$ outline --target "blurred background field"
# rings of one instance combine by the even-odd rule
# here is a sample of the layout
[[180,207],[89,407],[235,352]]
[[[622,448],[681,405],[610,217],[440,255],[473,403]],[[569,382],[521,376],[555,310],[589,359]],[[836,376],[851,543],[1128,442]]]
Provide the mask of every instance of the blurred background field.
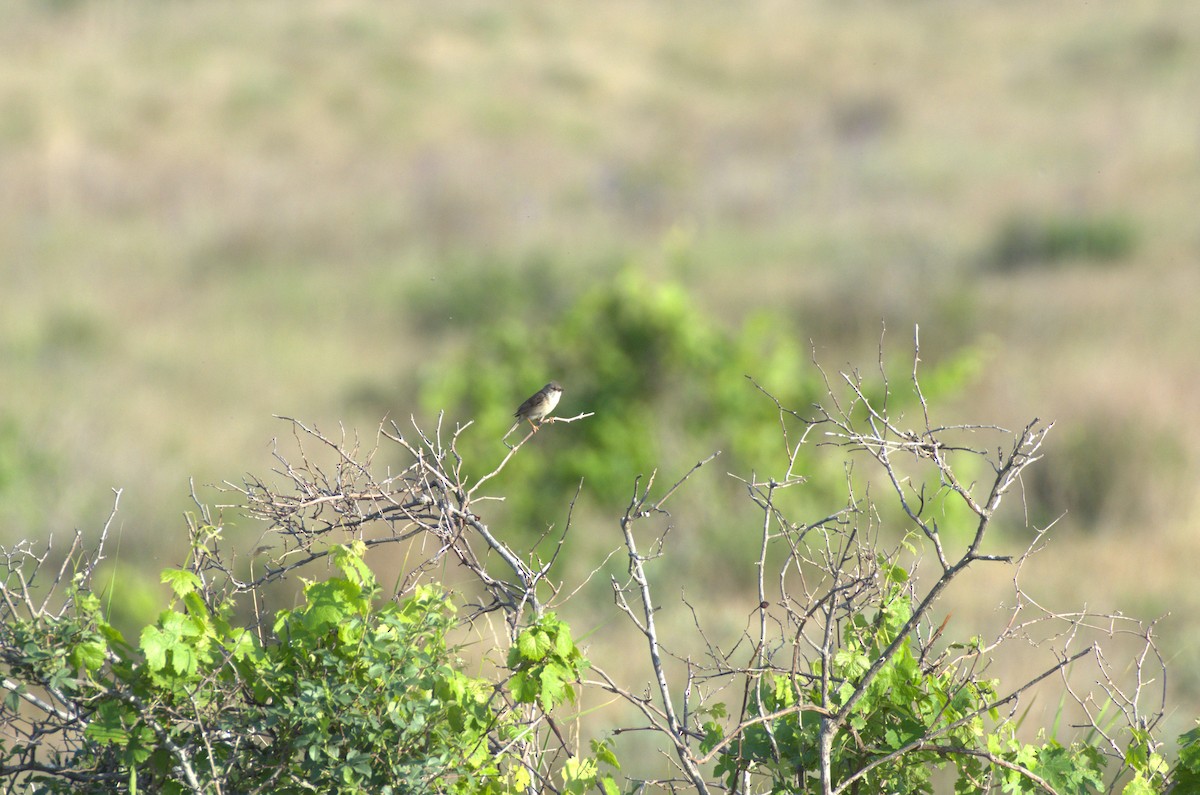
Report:
[[[1058,422],[1025,496],[1037,523],[1066,512],[1027,578],[1049,602],[1158,618],[1172,672],[1171,720],[1183,731],[1199,712],[1197,431],[1200,331],[1200,4],[1177,2],[1106,5],[912,2],[686,4],[265,2],[261,4],[62,1],[8,5],[0,35],[0,540],[99,530],[120,487],[120,561],[150,578],[183,555],[190,477],[204,500],[223,501],[204,485],[269,470],[272,437],[289,431],[273,414],[372,436],[381,418],[431,420],[440,405],[501,431],[516,404],[552,376],[567,386],[560,414],[595,410],[597,350],[621,347],[603,320],[626,308],[696,332],[631,365],[684,381],[689,373],[728,376],[713,400],[685,406],[666,386],[628,429],[687,427],[642,450],[675,475],[721,444],[722,415],[758,395],[733,365],[761,366],[764,385],[800,397],[814,378],[810,351],[828,368],[874,369],[881,337],[902,378],[916,323],[930,372],[968,362],[934,406],[944,420],[1021,425],[1036,415]],[[685,554],[690,576],[738,588],[704,551],[729,546],[728,485],[694,495],[700,538]],[[994,593],[961,594],[961,617],[990,614]],[[594,499],[584,520],[603,528],[625,505]],[[560,426],[542,447],[573,456],[571,426]],[[234,522],[229,543],[252,549],[260,529]],[[725,370],[702,352],[729,343]],[[498,383],[494,363],[513,363],[511,383]],[[1001,588],[1006,571],[983,574]]]

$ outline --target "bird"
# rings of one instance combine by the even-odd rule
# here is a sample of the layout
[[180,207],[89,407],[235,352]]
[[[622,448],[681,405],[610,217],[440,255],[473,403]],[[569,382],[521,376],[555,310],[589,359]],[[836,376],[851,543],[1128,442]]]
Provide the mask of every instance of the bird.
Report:
[[528,421],[535,432],[541,423],[557,405],[561,396],[563,389],[557,381],[551,381],[521,404],[513,415],[516,421],[502,439],[506,439],[513,431],[517,429],[522,421]]

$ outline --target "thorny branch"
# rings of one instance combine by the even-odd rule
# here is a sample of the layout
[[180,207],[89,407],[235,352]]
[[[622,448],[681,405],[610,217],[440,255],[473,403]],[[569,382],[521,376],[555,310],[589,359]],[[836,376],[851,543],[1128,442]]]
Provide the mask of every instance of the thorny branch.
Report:
[[[479,494],[481,487],[504,468],[525,441],[510,449],[492,472],[469,484],[458,449],[459,436],[472,424],[467,423],[448,432],[440,414],[431,435],[412,420],[410,433],[394,422],[379,428],[372,448],[364,450],[361,440],[344,432],[334,438],[291,418],[296,455],[290,459],[276,447],[274,454],[279,466],[274,471],[291,489],[287,491],[252,477],[237,485],[227,482],[226,487],[240,494],[247,514],[269,523],[263,537],[274,542],[258,548],[267,552],[260,576],[243,581],[216,555],[203,561],[205,567],[217,569],[241,590],[253,591],[327,555],[331,545],[354,538],[369,546],[419,540],[426,548],[417,565],[405,574],[399,592],[406,592],[449,557],[469,571],[490,595],[490,602],[480,607],[480,612],[504,611],[513,633],[526,606],[539,616],[543,609],[538,590],[546,581],[553,560],[531,564],[495,535],[477,512],[474,503],[487,498]],[[406,460],[399,471],[379,477],[371,465],[384,441],[397,445]],[[487,567],[480,546],[502,559],[509,576],[498,576]],[[592,414],[569,418],[548,418],[546,422],[572,422]]]
[[[949,585],[976,564],[1013,564],[1017,575],[1045,532],[1018,558],[993,551],[993,522],[1002,502],[1036,461],[1051,426],[1035,420],[1014,434],[992,425],[936,426],[919,383],[920,337],[915,338],[911,386],[919,407],[919,425],[915,430],[894,410],[881,353],[882,393],[856,372],[839,374],[840,390],[822,369],[827,398],[808,415],[787,407],[755,381],[754,386],[776,405],[784,442],[780,476],[740,478],[761,515],[755,580],[759,604],[743,637],[745,665],[734,662],[741,642],[726,650],[696,621],[697,640],[709,659],[705,665],[665,646],[656,616],[651,564],[669,554],[666,526],[648,557],[631,530],[635,523],[655,517],[657,505],[649,500],[653,475],[644,488],[637,481],[631,502],[620,522],[630,562],[630,582],[612,584],[617,606],[645,641],[656,699],[618,684],[606,673],[595,684],[629,701],[673,750],[684,780],[698,791],[756,792],[753,778],[794,752],[799,715],[814,715],[816,764],[793,772],[795,792],[855,793],[871,774],[909,753],[985,761],[993,771],[1013,771],[1044,792],[1055,790],[1042,776],[1004,756],[947,742],[953,732],[1005,709],[1001,723],[1013,720],[1019,702],[1040,683],[1090,657],[1097,661],[1101,699],[1067,688],[1096,729],[1104,703],[1118,705],[1128,726],[1150,728],[1162,717],[1162,664],[1151,629],[1118,616],[1054,612],[1040,607],[1018,586],[1010,623],[991,644],[970,640],[953,659],[945,634],[949,616],[939,622],[933,612]],[[933,718],[927,732],[899,747],[865,751],[860,767],[835,773],[835,749],[862,743],[850,720],[902,649],[910,649],[926,673],[941,672],[958,692],[988,692],[981,672],[1001,644],[1024,640],[1052,651],[1055,658],[1038,674],[947,722]],[[838,674],[837,658],[863,641],[865,618],[887,601],[894,570],[911,538],[885,551],[883,526],[900,517],[910,522],[939,564],[931,581],[906,584],[911,612],[852,680]],[[814,437],[847,453],[846,507],[811,521],[793,522],[780,504],[781,492],[805,484],[800,455]],[[1136,626],[1143,633],[1132,688],[1124,688],[1087,631],[1132,632]],[[740,710],[716,740],[701,723],[711,704],[728,688],[740,693]],[[869,479],[853,465],[863,453],[879,471],[899,512],[884,518],[870,492]],[[946,500],[958,500],[974,521],[967,534],[957,525],[949,536],[941,525]],[[686,660],[687,684],[672,688],[664,659]],[[770,691],[789,680],[799,702],[781,707]],[[732,763],[750,742],[766,743],[758,762]],[[721,756],[727,775],[721,780],[701,779],[703,769]],[[1117,739],[1102,731],[1110,756],[1124,765],[1124,751]],[[990,433],[1009,439],[995,454],[977,440]],[[979,470],[972,462],[985,462],[992,475],[976,483],[959,474]],[[1150,685],[1161,689],[1150,714],[1143,713]],[[788,752],[783,749],[776,732],[790,721]],[[766,577],[770,560],[779,568],[773,594]],[[661,780],[658,785],[675,790],[679,782]]]
[[[625,544],[629,554],[629,573],[631,584],[621,585],[615,577],[610,578],[617,607],[628,617],[644,636],[660,698],[662,722],[658,724],[673,746],[685,774],[698,792],[709,793],[708,786],[690,750],[685,726],[676,712],[662,657],[655,618],[656,609],[651,598],[649,581],[643,565],[647,559],[640,551],[633,531],[636,521],[655,515],[670,516],[663,506],[688,478],[718,455],[719,451],[697,463],[660,497],[652,501],[650,497],[656,473],[651,473],[644,488],[640,490],[640,478],[634,483],[634,494],[620,522]],[[633,703],[649,718],[653,720],[650,705],[644,700],[633,699]],[[627,595],[632,590],[638,597],[638,609],[629,603]],[[622,690],[614,689],[617,693],[628,696]]]

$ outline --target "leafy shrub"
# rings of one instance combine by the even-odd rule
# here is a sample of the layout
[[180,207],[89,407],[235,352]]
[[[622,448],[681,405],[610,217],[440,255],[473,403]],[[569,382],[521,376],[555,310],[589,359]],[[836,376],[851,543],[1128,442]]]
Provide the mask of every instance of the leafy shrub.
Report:
[[[444,590],[421,585],[404,601],[376,603],[381,591],[361,557],[366,548],[360,543],[331,551],[342,576],[306,585],[304,605],[276,613],[271,642],[229,622],[230,601],[212,608],[202,596],[200,577],[185,568],[162,573],[183,606],[163,612],[134,648],[102,617],[96,595],[74,589],[72,610],[51,621],[45,617],[4,624],[2,644],[10,674],[38,685],[58,701],[79,706],[63,711],[61,746],[49,750],[34,736],[28,742],[0,740],[0,759],[10,773],[25,768],[24,783],[39,792],[206,791],[213,786],[240,792],[492,793],[519,790],[529,784],[528,772],[491,740],[513,741],[517,731],[512,716],[497,710],[493,682],[466,676],[447,636],[456,625],[455,610]],[[5,719],[15,721],[23,688],[9,694]],[[580,660],[568,636],[557,647]],[[576,671],[559,669],[560,677],[569,680]],[[535,682],[530,692],[549,699]]]

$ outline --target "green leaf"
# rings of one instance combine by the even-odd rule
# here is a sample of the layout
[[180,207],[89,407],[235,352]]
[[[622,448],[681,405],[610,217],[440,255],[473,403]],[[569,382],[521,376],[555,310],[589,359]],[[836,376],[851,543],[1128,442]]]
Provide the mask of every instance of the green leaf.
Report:
[[74,595],[75,604],[80,613],[86,615],[92,615],[98,613],[100,606],[100,599],[93,593],[85,591],[77,591]]
[[365,615],[369,610],[369,600],[365,598],[362,589],[356,584],[344,579],[332,579],[325,582],[310,584],[304,589],[308,603],[301,613],[301,625],[312,634],[321,635],[331,628],[339,626],[352,615]]
[[1122,790],[1122,795],[1156,795],[1158,789],[1153,787],[1139,772]]
[[563,765],[561,773],[564,784],[563,792],[581,795],[591,788],[598,775],[598,767],[595,760],[581,757],[571,757]]
[[96,637],[78,644],[74,648],[70,656],[70,660],[75,667],[94,672],[102,666],[106,658],[107,644],[100,638]]
[[172,655],[172,670],[176,675],[185,673],[190,676],[195,674],[198,668],[199,658],[192,642],[202,634],[202,630],[188,617],[173,611],[167,611],[160,615],[158,627],[147,627],[143,629],[140,642],[140,646],[151,672],[160,673],[166,669],[168,653]]
[[600,741],[593,739],[590,743],[591,751],[597,760],[619,770],[621,766],[615,754],[612,750],[608,740]]
[[564,624],[560,624],[554,638],[555,644],[555,651],[558,656],[565,660],[570,658],[577,653],[577,649],[572,639],[569,628]]
[[333,563],[344,573],[346,579],[365,590],[372,590],[375,584],[374,575],[363,559],[367,547],[362,541],[355,541],[348,545],[335,546],[332,552]]
[[190,676],[195,674],[198,668],[199,660],[198,656],[193,648],[184,644],[175,644],[171,650],[173,669],[176,674],[186,674]]
[[208,608],[199,592],[192,591],[183,596],[184,605],[190,617],[200,625],[202,629],[207,628],[209,623],[210,615]]
[[[130,737],[125,728],[124,723],[129,708],[119,702],[113,701],[103,701],[92,715],[84,733],[89,738],[102,745],[125,745]],[[136,720],[135,714],[132,718]]]
[[101,635],[106,638],[109,644],[117,647],[126,648],[128,644],[123,635],[119,630],[105,622],[99,624],[98,629]]
[[532,703],[537,697],[539,689],[528,673],[523,672],[519,672],[509,680],[509,687],[515,700],[519,703]]
[[544,710],[549,711],[555,706],[563,701],[568,693],[572,698],[575,692],[565,686],[562,676],[562,669],[557,666],[546,666],[543,670],[540,677],[541,689],[541,702]]
[[517,641],[517,647],[522,658],[527,661],[533,661],[540,660],[542,655],[539,651],[539,646],[537,633],[527,630],[519,635]]
[[181,597],[196,590],[201,587],[202,583],[199,577],[193,572],[180,569],[166,569],[161,572],[160,581],[165,584],[169,584],[176,596]]
[[144,627],[141,637],[140,644],[141,650],[151,671],[156,672],[162,670],[166,665],[166,656],[171,646],[171,638],[163,633],[159,628],[152,626]]

